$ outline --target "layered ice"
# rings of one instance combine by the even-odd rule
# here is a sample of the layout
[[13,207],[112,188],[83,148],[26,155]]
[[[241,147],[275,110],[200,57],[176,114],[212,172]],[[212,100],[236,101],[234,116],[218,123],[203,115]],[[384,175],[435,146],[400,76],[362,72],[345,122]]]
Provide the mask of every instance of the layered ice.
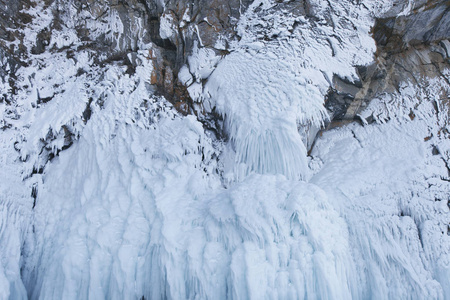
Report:
[[[331,295],[341,298],[351,297],[356,287],[346,285],[355,274],[348,244],[346,223],[331,207],[325,194],[315,186],[300,182],[286,180],[283,176],[255,175],[229,190],[223,188],[218,177],[213,175],[215,152],[200,123],[192,117],[180,117],[163,99],[149,98],[143,82],[132,88],[135,83],[126,76],[120,76],[120,70],[111,68],[102,83],[108,96],[102,108],[94,113],[76,144],[53,160],[46,170],[38,187],[38,199],[34,214],[34,228],[27,240],[27,258],[22,267],[22,277],[30,298],[60,299],[90,298],[94,299],[175,298],[199,299],[248,298],[295,298]],[[332,239],[322,237],[327,232],[332,234]]]
[[306,151],[297,129],[298,121],[315,120],[319,124],[326,116],[322,103],[320,90],[314,85],[309,85],[297,74],[296,65],[279,57],[274,56],[268,60],[268,53],[253,54],[236,52],[229,55],[220,63],[210,78],[205,88],[208,104],[224,116],[225,122],[224,128],[230,137],[232,147],[236,154],[235,159],[231,163],[233,167],[230,171],[236,175],[238,180],[243,178],[252,172],[261,173],[283,174],[292,179],[298,179],[302,177],[307,169],[306,160]]

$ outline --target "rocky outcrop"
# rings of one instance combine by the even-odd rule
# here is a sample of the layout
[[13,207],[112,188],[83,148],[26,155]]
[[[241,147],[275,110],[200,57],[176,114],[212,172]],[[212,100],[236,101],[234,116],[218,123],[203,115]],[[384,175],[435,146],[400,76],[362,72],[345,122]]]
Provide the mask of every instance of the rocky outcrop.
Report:
[[[111,61],[116,61],[133,65],[127,54],[134,53],[139,49],[146,49],[151,42],[155,73],[152,76],[152,83],[156,84],[157,89],[186,114],[189,110],[189,95],[184,84],[178,82],[178,72],[182,66],[189,63],[187,59],[191,54],[195,44],[220,52],[227,50],[229,40],[235,37],[234,27],[240,15],[252,1],[209,1],[203,0],[183,1],[129,0],[89,0],[77,1],[47,0],[43,2],[1,0],[0,13],[2,17],[0,21],[0,46],[2,57],[6,55],[16,63],[25,64],[31,55],[40,54],[46,51],[55,51],[84,49],[88,48],[96,52],[96,59],[99,64]],[[33,21],[33,16],[26,12],[30,10],[41,15],[46,15],[40,30],[28,44],[25,35],[26,29]],[[69,37],[67,42],[53,43],[57,32],[67,34],[70,30],[74,36]]]
[[[200,0],[189,1],[123,0],[87,0],[79,1],[47,0],[43,2],[0,0],[0,58],[1,62],[0,75],[3,82],[10,81],[9,85],[14,89],[14,72],[19,66],[27,64],[31,55],[38,55],[45,52],[57,52],[66,51],[69,57],[71,52],[86,49],[92,50],[96,64],[115,62],[129,66],[129,72],[133,72],[137,63],[134,58],[139,49],[147,49],[154,68],[149,80],[157,91],[171,101],[180,112],[187,114],[200,112],[191,96],[207,77],[191,74],[189,80],[179,80],[180,70],[185,66],[185,70],[191,70],[189,58],[198,47],[220,56],[228,54],[230,41],[241,38],[235,31],[236,22],[253,1],[249,0],[214,1]],[[413,7],[410,1],[399,0],[388,10],[379,15],[372,32],[378,48],[375,61],[371,66],[357,67],[361,80],[351,81],[334,75],[325,103],[334,125],[354,120],[375,96],[381,93],[396,91],[400,82],[409,80],[417,82],[420,76],[434,77],[442,75],[442,70],[448,68],[450,49],[450,15],[448,1],[415,1]],[[333,24],[332,7],[323,8],[312,1],[278,1],[274,8],[288,14],[305,17],[314,20],[319,13],[325,17],[320,21]],[[27,36],[26,31],[35,20],[36,14],[46,15],[41,26],[32,25],[40,30],[33,36]],[[261,38],[265,40],[277,39],[262,32]],[[64,36],[62,41],[57,41],[58,34]],[[202,116],[206,121],[212,117]],[[2,97],[6,101],[6,93]]]
[[153,11],[151,17],[151,41],[158,47],[154,47],[156,58],[154,80],[160,92],[173,102],[182,113],[194,113],[192,100],[187,89],[186,82],[179,82],[178,75],[180,69],[185,65],[189,67],[189,58],[196,46],[211,50],[218,54],[225,54],[228,48],[228,42],[235,38],[234,27],[241,14],[252,1],[214,1],[198,0],[189,2],[183,1],[168,1],[162,11]]
[[[338,78],[334,83],[334,89],[330,92],[326,106],[334,109],[336,124],[341,124],[341,120],[352,120],[365,109],[373,98],[384,93],[392,93],[397,92],[401,83],[408,81],[420,85],[421,79],[439,77],[446,78],[443,74],[443,70],[450,68],[450,7],[448,2],[442,1],[419,1],[408,15],[397,16],[398,8],[394,7],[394,11],[387,12],[382,18],[378,18],[373,29],[373,36],[377,44],[377,50],[375,61],[372,65],[358,68],[361,84],[344,83]],[[449,95],[444,93],[440,96],[443,101],[448,101]],[[370,122],[373,118],[369,117],[366,121]]]
[[[77,74],[66,75],[72,79],[82,75],[92,76],[87,68],[102,68],[109,65],[118,65],[127,69],[128,75],[133,75],[138,67],[142,65],[142,59],[147,59],[152,65],[148,74],[139,74],[149,87],[148,92],[162,95],[172,103],[178,111],[184,114],[195,113],[192,108],[194,104],[188,92],[189,85],[195,83],[191,74],[189,84],[178,77],[181,67],[188,71],[192,62],[188,59],[195,49],[206,49],[212,53],[225,54],[228,48],[228,42],[236,37],[234,27],[241,14],[251,2],[247,0],[219,1],[196,0],[192,1],[123,0],[47,0],[43,1],[23,0],[0,0],[0,105],[5,111],[0,117],[0,130],[5,130],[15,126],[13,121],[21,118],[20,110],[21,102],[19,95],[28,94],[33,109],[52,104],[56,96],[64,92],[64,81],[55,85],[46,83],[46,79],[36,76],[37,72],[17,75],[23,78],[17,78],[15,72],[22,66],[33,66],[30,70],[45,69],[60,60],[74,67],[80,65]],[[86,124],[92,112],[91,107],[97,105],[101,108],[101,104],[93,103],[91,98],[85,104],[80,98],[80,106],[86,105],[85,111],[67,124],[62,123],[44,133],[37,146],[39,155],[37,162],[27,176],[42,172],[47,162],[72,145],[73,140],[78,138],[76,129],[72,128],[75,123]],[[20,155],[22,160],[27,160],[28,156],[19,144],[27,142],[18,138],[16,150]],[[84,64],[78,64],[78,55],[81,51],[86,54],[85,58],[89,61]],[[142,56],[142,51],[148,52]]]

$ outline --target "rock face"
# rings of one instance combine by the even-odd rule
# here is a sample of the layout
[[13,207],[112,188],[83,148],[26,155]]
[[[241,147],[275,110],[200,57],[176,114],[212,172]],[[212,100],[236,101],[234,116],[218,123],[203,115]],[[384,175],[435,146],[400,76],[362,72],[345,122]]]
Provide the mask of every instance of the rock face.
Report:
[[[213,107],[206,110],[200,100],[205,85],[219,60],[230,53],[230,44],[239,41],[246,33],[236,31],[237,22],[253,2],[248,0],[216,1],[201,0],[189,1],[123,0],[78,1],[49,0],[36,2],[28,0],[1,0],[0,17],[0,77],[3,87],[0,100],[8,104],[8,117],[17,118],[13,94],[17,89],[16,71],[19,67],[29,65],[33,58],[45,53],[66,55],[69,60],[80,50],[88,50],[94,65],[100,66],[111,63],[119,64],[128,67],[127,73],[132,74],[141,63],[137,56],[138,51],[145,50],[153,68],[149,74],[143,74],[148,80],[153,90],[169,99],[178,111],[185,115],[194,114],[218,137],[224,138],[228,135],[222,131],[221,120]],[[363,122],[371,122],[373,116],[361,116],[372,100],[380,95],[397,91],[403,82],[410,81],[419,84],[421,77],[443,77],[443,71],[449,68],[450,42],[450,15],[448,2],[435,0],[431,1],[416,1],[412,7],[409,1],[397,1],[387,10],[372,16],[377,20],[371,32],[378,46],[374,62],[368,66],[356,66],[359,78],[348,78],[334,74],[329,81],[329,90],[324,100],[331,122],[326,128],[330,128],[363,118]],[[257,38],[268,43],[279,40],[283,24],[265,15],[271,11],[281,11],[285,15],[297,19],[288,31],[292,32],[303,17],[316,26],[351,26],[339,24],[333,17],[333,7],[321,6],[316,1],[279,1],[267,11],[262,9],[263,5],[252,8],[257,16],[272,24],[269,29],[255,23],[251,29],[257,31]],[[302,124],[307,148],[311,148],[318,128],[309,124]],[[55,93],[37,92],[37,105],[50,101]],[[6,128],[12,125],[2,119],[1,127]],[[448,102],[448,96],[443,90],[441,99]],[[79,69],[80,74],[86,71]]]
[[[37,2],[25,0],[15,1],[1,0],[0,42],[2,57],[7,55],[12,64],[26,63],[28,54],[39,54],[45,51],[59,51],[70,48],[74,51],[81,48],[89,48],[97,52],[97,62],[101,63],[113,60],[128,64],[133,64],[127,58],[127,54],[135,52],[139,49],[148,48],[149,43],[153,44],[154,69],[153,82],[161,93],[170,99],[185,113],[189,112],[189,96],[184,85],[178,81],[178,72],[183,65],[188,64],[187,57],[191,55],[195,44],[213,50],[218,53],[226,53],[229,41],[235,37],[234,27],[241,14],[252,1],[209,1],[205,0],[187,1],[168,1],[164,2],[153,0],[100,0],[68,1],[52,0]],[[32,20],[30,15],[24,12],[28,9],[33,9],[46,15],[46,22],[37,35],[26,41],[25,33]],[[72,36],[66,37],[67,42],[59,45],[51,44],[56,32],[65,32],[72,30]],[[8,46],[10,41],[17,41],[15,46]]]
[[[377,44],[377,50],[375,62],[369,66],[357,68],[363,85],[342,84],[342,80],[337,80],[334,85],[335,89],[330,94],[327,104],[331,107],[337,107],[341,113],[337,115],[337,119],[352,120],[368,106],[371,100],[384,93],[392,93],[397,91],[402,83],[409,82],[420,85],[421,79],[439,77],[446,78],[442,72],[449,68],[450,58],[449,54],[450,38],[450,7],[447,1],[422,1],[417,3],[408,15],[396,16],[398,9],[388,12],[381,18],[377,18],[373,31],[373,36]],[[449,96],[443,91],[441,97],[443,101],[448,101]],[[369,117],[368,121],[374,119]]]
[[[244,34],[236,32],[236,23],[253,1],[248,0],[216,1],[201,0],[189,1],[123,0],[77,1],[49,0],[37,2],[28,0],[1,0],[0,39],[0,77],[6,90],[10,90],[13,95],[16,88],[15,70],[19,67],[29,64],[32,56],[38,56],[43,53],[65,53],[68,58],[78,51],[88,49],[96,66],[113,62],[126,66],[132,74],[140,62],[136,59],[138,50],[146,50],[153,67],[150,74],[146,74],[153,89],[168,99],[183,114],[197,114],[208,128],[217,116],[213,109],[205,110],[199,100],[204,86],[218,61],[230,53],[230,44],[242,38]],[[382,94],[397,91],[401,83],[407,81],[418,83],[421,77],[442,77],[442,71],[449,68],[450,42],[450,14],[448,2],[434,0],[430,1],[416,1],[412,7],[409,1],[396,1],[391,8],[374,16],[377,20],[371,32],[377,44],[376,60],[370,66],[357,66],[359,78],[346,78],[335,75],[330,80],[330,87],[324,102],[330,116],[331,124],[328,128],[347,123],[359,118],[372,99]],[[272,9],[297,18],[303,18],[332,27],[336,27],[332,7],[323,7],[314,1],[278,1]],[[277,40],[280,32],[272,32],[279,24],[273,23],[270,31],[261,27],[258,37],[265,41]],[[306,129],[308,149],[312,146],[315,129]],[[0,99],[10,104],[14,102],[9,93],[3,92]],[[38,103],[49,101],[51,95],[38,94]],[[373,118],[365,116],[363,122],[369,122]],[[443,92],[442,99],[448,101],[448,96]],[[256,15],[261,8],[255,7]],[[214,128],[215,133],[221,129]],[[261,19],[266,12],[262,11]],[[38,30],[32,33],[31,28]],[[217,136],[225,136],[222,132]],[[2,127],[8,126],[5,122]]]
[[[100,63],[113,60],[132,65],[136,62],[129,60],[127,55],[145,47],[151,43],[154,71],[151,75],[153,84],[184,113],[193,113],[193,103],[185,82],[179,82],[178,73],[183,65],[189,66],[189,58],[196,46],[211,50],[218,55],[227,55],[230,41],[239,38],[235,30],[236,22],[252,1],[208,1],[204,0],[186,1],[127,0],[75,1],[49,0],[39,3],[27,0],[15,1],[2,0],[0,27],[0,59],[7,60],[10,69],[25,64],[30,54],[40,54],[47,50],[58,51],[69,48],[74,50],[87,47],[97,52],[96,60]],[[378,16],[373,32],[378,47],[377,60],[372,66],[359,68],[361,80],[357,83],[335,76],[325,104],[334,120],[351,120],[364,108],[373,96],[384,91],[393,91],[398,83],[406,78],[415,80],[414,76],[439,76],[442,69],[448,67],[450,20],[448,3],[441,1],[415,1],[413,7],[406,1],[398,1],[391,9]],[[295,15],[312,18],[322,9],[310,1],[279,1],[278,9],[285,10]],[[28,9],[45,12],[47,24],[33,37],[25,37],[27,27],[33,22]],[[64,32],[72,28],[74,36],[68,37],[66,43],[54,44],[55,33]],[[334,22],[330,16],[327,22]],[[17,41],[12,46],[10,41]]]

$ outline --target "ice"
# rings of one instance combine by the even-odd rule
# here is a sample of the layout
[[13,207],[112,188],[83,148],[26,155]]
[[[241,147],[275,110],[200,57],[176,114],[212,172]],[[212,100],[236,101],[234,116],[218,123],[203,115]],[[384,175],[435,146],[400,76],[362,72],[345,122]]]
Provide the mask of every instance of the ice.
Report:
[[[366,111],[371,112],[376,107],[384,107],[386,115],[378,114],[381,124],[374,124],[363,127],[355,124],[347,127],[326,133],[317,143],[312,155],[321,158],[323,165],[319,172],[312,177],[310,182],[322,187],[328,194],[333,194],[333,205],[346,220],[350,233],[350,239],[356,252],[354,258],[360,257],[360,273],[365,273],[365,279],[370,296],[377,298],[419,298],[446,299],[449,294],[449,281],[450,240],[447,225],[450,216],[447,203],[450,192],[450,186],[446,180],[446,157],[432,152],[435,145],[445,144],[448,138],[439,133],[448,121],[448,109],[443,107],[441,112],[437,113],[433,108],[434,97],[439,97],[440,92],[449,88],[444,79],[438,78],[412,84],[405,83],[400,93],[392,94],[388,104],[383,99],[375,100]],[[413,120],[407,117],[412,106],[417,117]],[[436,114],[440,115],[438,124],[435,122]],[[391,120],[386,122],[388,114]]]
[[[289,182],[282,177],[266,176],[253,176],[242,185],[228,191],[222,190],[216,178],[210,184],[205,174],[191,165],[201,164],[198,147],[199,132],[194,120],[187,118],[161,122],[154,131],[130,131],[125,124],[119,127],[116,137],[109,141],[97,135],[102,144],[88,144],[96,133],[96,120],[91,120],[92,128],[87,128],[83,139],[63,157],[57,161],[44,177],[45,182],[53,182],[52,186],[41,190],[41,201],[36,212],[36,264],[47,267],[33,272],[26,265],[24,277],[32,297],[42,297],[47,299],[83,297],[116,299],[125,298],[160,298],[162,294],[172,298],[256,298],[267,295],[277,298],[287,295],[295,299],[307,293],[314,295],[340,295],[345,298],[351,295],[346,285],[353,264],[344,265],[343,261],[351,261],[348,243],[345,239],[345,222],[330,207],[323,192],[305,183]],[[165,139],[155,145],[153,141],[162,136],[183,136],[184,148],[178,144],[168,147]],[[72,169],[73,180],[67,182],[62,175]],[[318,279],[322,284],[306,292],[304,286],[312,285]],[[322,237],[330,232],[335,239],[333,243]],[[186,155],[184,149],[193,151]],[[51,238],[52,244],[44,243]],[[295,285],[288,284],[296,279]],[[210,187],[216,190],[212,195]]]
[[190,55],[188,59],[189,65],[189,70],[197,82],[202,80],[208,78],[213,71],[216,65],[220,60],[220,56],[216,55],[215,52],[211,49],[204,48],[200,48],[197,42],[194,42],[193,52],[191,56]]
[[20,162],[14,161],[17,156],[12,143],[14,135],[9,132],[3,132],[0,136],[0,176],[0,284],[0,299],[27,299],[27,292],[23,283],[21,275],[21,268],[24,257],[24,247],[23,242],[30,227],[31,211],[31,206],[28,206],[31,187],[32,183],[30,181],[23,183],[22,178]]
[[[63,53],[51,55],[47,52],[34,56],[29,66],[18,70],[16,103],[9,106],[0,102],[0,125],[9,124],[0,133],[0,299],[230,299],[447,299],[450,295],[450,260],[448,163],[450,156],[447,104],[438,99],[450,93],[446,78],[430,78],[414,83],[405,82],[396,93],[381,95],[360,115],[362,119],[373,115],[375,123],[362,126],[356,123],[324,132],[317,140],[309,158],[302,140],[306,125],[317,129],[327,116],[321,102],[335,73],[350,80],[355,77],[353,66],[371,61],[374,44],[367,32],[372,16],[362,7],[334,1],[312,1],[319,15],[333,9],[358,24],[356,28],[299,18],[272,10],[273,1],[256,1],[238,25],[241,38],[224,59],[198,46],[179,76],[206,111],[215,111],[223,116],[227,141],[212,140],[195,116],[181,116],[165,98],[155,95],[148,85],[152,68],[147,51],[138,51],[136,73],[130,76],[120,64],[94,65],[90,51],[79,51],[73,60]],[[66,45],[62,40],[67,32],[68,42],[76,43],[69,31],[55,34],[55,45]],[[65,150],[65,127],[73,132],[72,146]],[[257,34],[279,37],[264,42]],[[46,103],[38,103],[39,97],[54,97]],[[2,93],[6,90],[7,77],[0,86]],[[89,120],[84,116],[87,106],[91,112]],[[367,7],[377,7],[376,3],[365,1]],[[256,8],[261,4],[262,14],[257,16]],[[262,22],[264,33],[256,32]],[[412,110],[415,115],[414,121],[408,115]]]
[[[79,141],[50,164],[43,177],[34,218],[35,233],[28,237],[31,248],[23,267],[22,277],[30,298],[61,299],[89,298],[126,299],[140,298],[211,299],[304,299],[418,298],[443,299],[448,293],[449,237],[441,233],[449,216],[448,209],[430,198],[437,193],[445,198],[449,190],[439,177],[447,171],[442,161],[431,154],[430,144],[423,142],[435,122],[419,117],[412,121],[401,118],[379,125],[361,126],[356,124],[326,133],[317,143],[312,155],[323,163],[307,183],[288,179],[282,175],[252,174],[226,189],[214,174],[215,160],[211,158],[215,152],[200,123],[193,117],[179,117],[170,106],[165,107],[156,123],[133,117],[133,110],[147,97],[143,83],[128,95],[114,92],[115,88],[130,85],[129,79],[113,68],[107,77],[111,82],[111,96],[103,109],[96,112],[85,128]],[[436,186],[433,193],[419,179],[425,177]],[[418,112],[428,110],[425,104],[418,107]],[[164,103],[154,99],[155,108]],[[70,172],[71,180],[65,178]]]
[[1,213],[0,217],[0,239],[2,242],[0,245],[1,260],[0,261],[0,299],[27,299],[27,295],[25,287],[22,282],[20,271],[20,255],[21,242],[23,239],[23,232],[19,229],[26,226],[24,218],[31,216],[22,213],[22,209],[20,208],[14,207],[14,204],[6,203],[5,198],[0,198],[2,202],[0,209]]
[[[224,157],[227,180],[241,180],[253,172],[263,174],[282,174],[291,179],[299,179],[308,177],[305,145],[302,141],[302,137],[298,132],[299,128],[319,128],[328,117],[322,103],[334,74],[352,80],[356,78],[354,66],[371,62],[375,44],[369,35],[369,28],[372,21],[369,12],[349,4],[350,10],[336,3],[334,9],[341,10],[349,19],[358,18],[353,28],[340,24],[312,21],[271,8],[276,5],[270,1],[255,1],[238,23],[237,31],[242,39],[232,45],[233,51],[220,62],[204,86],[203,104],[207,111],[214,111],[222,115],[225,121],[224,129],[231,140]],[[318,17],[329,9],[328,4],[320,2],[316,8]],[[330,33],[336,31],[335,25],[341,28],[339,36]],[[310,132],[304,132],[303,136],[308,136]],[[260,38],[264,34],[266,41]]]
[[180,70],[178,74],[178,78],[181,83],[187,86],[191,85],[193,81],[193,78],[190,72],[189,73],[189,69],[185,64]]

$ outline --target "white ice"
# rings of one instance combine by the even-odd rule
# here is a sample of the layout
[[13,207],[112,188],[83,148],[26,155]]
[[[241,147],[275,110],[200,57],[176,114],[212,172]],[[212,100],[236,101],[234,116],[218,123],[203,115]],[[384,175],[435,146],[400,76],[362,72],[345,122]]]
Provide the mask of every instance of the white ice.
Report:
[[[375,99],[361,117],[373,115],[377,123],[363,126],[356,123],[321,134],[309,158],[297,127],[326,119],[321,101],[334,72],[351,80],[354,76],[353,65],[370,61],[374,45],[367,32],[372,18],[347,2],[331,1],[333,8],[360,25],[356,29],[344,27],[335,29],[342,36],[330,41],[325,39],[334,30],[324,23],[316,28],[305,19],[291,32],[294,20],[289,16],[270,11],[272,1],[255,1],[265,5],[267,35],[274,28],[282,29],[275,34],[286,38],[262,45],[253,27],[260,21],[251,11],[240,23],[241,41],[230,55],[221,60],[210,53],[198,52],[191,65],[180,74],[180,79],[197,83],[209,75],[208,84],[194,89],[206,109],[214,108],[225,117],[225,129],[231,141],[222,147],[212,140],[194,116],[180,116],[166,99],[153,95],[148,85],[151,72],[147,51],[140,52],[136,75],[128,75],[125,68],[115,65],[95,68],[91,59],[92,53],[80,51],[74,60],[46,53],[35,57],[29,67],[20,70],[18,100],[13,109],[0,102],[0,125],[12,124],[0,132],[0,299],[141,299],[307,299],[448,299],[450,295],[449,176],[447,166],[450,156],[449,136],[444,130],[448,125],[448,107],[439,102],[441,93],[450,94],[448,83],[442,78],[424,80],[424,85],[407,83],[396,93]],[[54,138],[49,146],[56,155],[64,143],[63,125],[75,132],[73,145],[46,165],[43,173],[29,176],[33,168],[42,164],[43,140],[50,131]],[[82,113],[88,103],[93,111],[90,120],[85,124]],[[37,104],[37,93],[55,97],[48,103]],[[315,1],[317,11],[329,9],[328,1]],[[37,189],[36,204],[33,208],[32,185]],[[81,76],[75,76],[80,67],[87,72]],[[407,116],[412,109],[416,116],[413,121]],[[8,91],[2,83],[0,94]],[[225,186],[221,171],[229,181]]]

